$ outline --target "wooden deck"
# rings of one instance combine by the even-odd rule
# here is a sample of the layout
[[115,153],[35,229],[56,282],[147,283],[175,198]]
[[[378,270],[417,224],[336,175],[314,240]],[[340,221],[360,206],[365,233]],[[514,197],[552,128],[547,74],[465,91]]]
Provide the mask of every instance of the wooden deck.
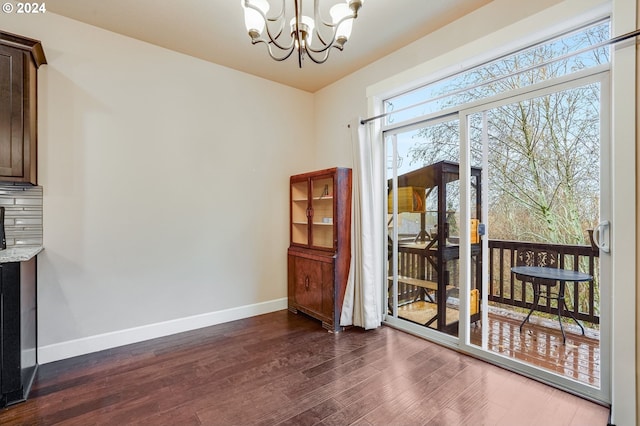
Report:
[[[557,319],[544,319],[533,314],[529,323],[524,326],[522,334],[519,329],[523,316],[507,310],[496,310],[489,314],[488,350],[506,356],[523,361],[589,385],[599,387],[600,383],[600,344],[598,331],[586,328],[585,336],[581,335],[580,329],[571,320],[563,319],[567,343],[563,344],[562,336]],[[418,323],[425,323],[433,314],[431,304],[424,302],[416,302],[400,308],[400,316]],[[471,343],[480,346],[483,323],[479,322],[471,326]],[[457,310],[453,310],[452,317],[447,312],[447,323],[457,320]]]
[[[599,335],[597,331],[586,329],[585,336],[581,335],[579,328],[563,319],[567,343],[563,344],[562,337],[557,320],[542,320],[532,317],[532,322],[525,325],[521,334],[519,328],[521,319],[490,313],[489,321],[488,350],[520,360],[596,387],[600,387],[600,346]],[[480,345],[482,325],[471,327],[471,335],[472,343]]]

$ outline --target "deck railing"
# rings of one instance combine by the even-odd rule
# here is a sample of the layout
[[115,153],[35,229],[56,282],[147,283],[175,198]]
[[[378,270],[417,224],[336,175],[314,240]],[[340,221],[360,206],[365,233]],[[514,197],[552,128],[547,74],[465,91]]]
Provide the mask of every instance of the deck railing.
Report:
[[[511,267],[516,265],[517,249],[521,247],[556,250],[560,255],[559,267],[588,273],[594,277],[594,281],[577,283],[567,281],[565,298],[569,309],[578,320],[599,324],[599,263],[597,259],[599,253],[590,246],[535,243],[499,240],[489,240],[489,266],[489,289],[488,300],[494,304],[499,304],[505,307],[512,306],[520,309],[524,312],[532,307],[533,291],[530,283],[525,283],[517,279],[511,271]],[[399,247],[398,271],[400,275],[436,281],[438,276],[432,265],[419,250]],[[398,284],[398,298],[400,303],[406,303],[419,296],[423,290],[410,285]],[[540,299],[537,311],[552,314],[557,314],[556,300],[551,299]],[[457,283],[457,260],[450,265],[451,284]],[[474,265],[474,270],[481,265]]]
[[[565,298],[568,307],[577,319],[599,325],[599,263],[597,259],[600,253],[589,246],[534,243],[498,240],[489,240],[489,290],[488,301],[530,310],[533,298],[531,284],[526,284],[515,278],[515,274],[511,273],[511,267],[516,265],[517,248],[528,248],[547,249],[557,251],[560,255],[559,268],[585,272],[594,277],[593,281],[576,283],[567,281]],[[558,311],[553,298],[545,301],[541,299],[536,310],[554,314]]]

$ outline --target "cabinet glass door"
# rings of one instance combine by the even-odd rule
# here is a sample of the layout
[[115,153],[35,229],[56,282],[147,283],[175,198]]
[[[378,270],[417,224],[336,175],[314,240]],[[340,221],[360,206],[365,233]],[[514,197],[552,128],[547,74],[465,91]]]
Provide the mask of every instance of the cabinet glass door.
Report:
[[312,242],[312,246],[324,248],[334,248],[334,182],[332,176],[326,177],[311,178],[312,199],[311,200],[311,216],[312,230],[311,234]]
[[295,182],[291,184],[291,240],[293,244],[309,245],[308,208],[309,204],[308,191],[308,180],[304,180],[299,182]]

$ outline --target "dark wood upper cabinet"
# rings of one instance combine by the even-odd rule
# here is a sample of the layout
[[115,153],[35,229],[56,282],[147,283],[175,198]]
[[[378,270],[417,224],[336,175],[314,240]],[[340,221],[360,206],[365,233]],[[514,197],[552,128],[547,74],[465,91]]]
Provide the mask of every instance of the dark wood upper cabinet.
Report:
[[42,46],[39,41],[0,31],[0,181],[37,184],[37,71],[40,65],[45,64],[46,60]]

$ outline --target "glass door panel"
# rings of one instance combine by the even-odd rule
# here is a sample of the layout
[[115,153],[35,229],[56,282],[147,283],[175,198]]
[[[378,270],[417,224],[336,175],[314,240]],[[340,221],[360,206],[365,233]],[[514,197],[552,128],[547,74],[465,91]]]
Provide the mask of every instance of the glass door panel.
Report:
[[308,207],[309,203],[308,194],[308,184],[307,180],[292,183],[291,188],[291,234],[292,244],[308,245],[308,237],[309,233],[308,220]]
[[312,246],[331,249],[334,248],[334,184],[332,176],[325,178],[311,179],[312,196],[311,203],[312,241]]
[[[592,244],[591,233],[600,221],[601,181],[601,148],[600,83],[596,82],[563,90],[539,92],[468,116],[471,166],[482,168],[484,206],[481,223],[486,225],[484,267],[484,284],[481,288],[482,301],[488,312],[479,326],[470,328],[471,344],[489,352],[524,363],[527,367],[574,380],[591,387],[600,388],[600,253]],[[581,272],[593,276],[592,280],[576,282],[545,281],[515,274],[510,269],[518,265],[547,267]]]
[[458,269],[459,263],[460,182],[459,173],[459,128],[457,119],[443,117],[413,129],[387,136],[387,153],[390,160],[387,167],[388,261],[388,311],[390,315],[456,337],[458,332],[460,282]]

